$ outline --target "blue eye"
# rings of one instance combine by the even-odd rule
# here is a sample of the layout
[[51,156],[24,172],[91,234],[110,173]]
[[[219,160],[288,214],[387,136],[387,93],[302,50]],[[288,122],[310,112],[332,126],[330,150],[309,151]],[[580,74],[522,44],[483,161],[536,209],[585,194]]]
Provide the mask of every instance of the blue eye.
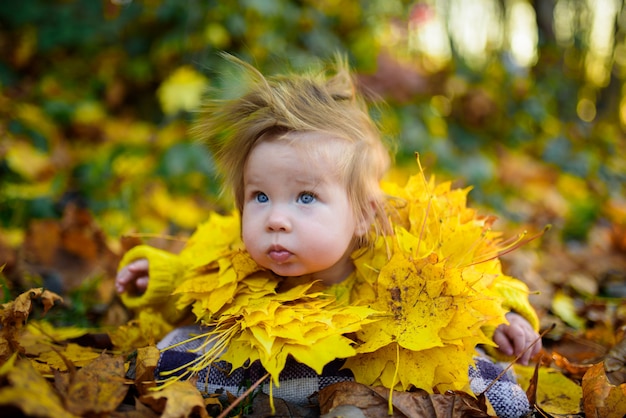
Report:
[[303,204],[308,204],[313,203],[316,199],[315,195],[312,193],[308,192],[304,192],[298,197],[298,201]]
[[268,196],[264,193],[262,192],[258,192],[255,196],[255,201],[259,203],[265,203],[269,201],[269,200]]

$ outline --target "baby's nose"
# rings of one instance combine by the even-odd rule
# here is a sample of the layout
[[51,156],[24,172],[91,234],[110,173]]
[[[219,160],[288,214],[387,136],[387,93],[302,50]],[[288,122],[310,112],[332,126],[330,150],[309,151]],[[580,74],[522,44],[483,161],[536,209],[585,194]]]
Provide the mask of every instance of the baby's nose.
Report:
[[271,212],[268,218],[267,223],[267,230],[271,232],[289,232],[291,229],[291,223],[289,217],[283,210],[277,209]]

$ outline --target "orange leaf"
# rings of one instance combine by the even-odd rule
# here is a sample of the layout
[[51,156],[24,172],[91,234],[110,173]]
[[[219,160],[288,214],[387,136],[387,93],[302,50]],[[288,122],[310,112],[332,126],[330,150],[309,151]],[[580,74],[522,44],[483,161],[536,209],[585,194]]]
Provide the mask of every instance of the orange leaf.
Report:
[[597,363],[586,372],[582,380],[583,400],[583,406],[586,418],[623,418],[626,414],[626,384],[622,384],[618,386],[612,385],[608,379],[605,370],[604,363]]

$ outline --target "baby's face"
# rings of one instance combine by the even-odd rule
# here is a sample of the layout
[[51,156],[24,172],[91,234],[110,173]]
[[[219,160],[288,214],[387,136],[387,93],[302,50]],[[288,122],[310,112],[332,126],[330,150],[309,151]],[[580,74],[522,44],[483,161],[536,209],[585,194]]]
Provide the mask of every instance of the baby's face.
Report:
[[332,173],[336,171],[332,161],[311,161],[310,155],[300,146],[289,141],[270,140],[259,143],[250,153],[244,172],[244,194],[242,218],[242,230],[244,243],[251,256],[257,263],[281,276],[300,276],[313,274],[313,278],[331,284],[342,280],[354,269],[350,258],[357,226],[346,188]]

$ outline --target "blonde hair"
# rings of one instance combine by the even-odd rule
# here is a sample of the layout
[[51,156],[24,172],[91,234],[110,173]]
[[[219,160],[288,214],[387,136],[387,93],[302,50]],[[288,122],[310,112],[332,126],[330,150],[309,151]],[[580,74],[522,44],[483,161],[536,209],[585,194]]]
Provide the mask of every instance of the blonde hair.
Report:
[[[266,77],[250,65],[230,55],[225,56],[242,71],[243,94],[233,99],[210,99],[202,107],[192,133],[208,146],[214,157],[218,170],[224,181],[223,186],[233,192],[237,209],[241,212],[243,207],[243,175],[248,156],[256,144],[265,139],[298,141],[298,135],[289,135],[298,132],[315,132],[324,134],[346,145],[345,155],[332,159],[341,163],[338,172],[340,179],[344,183],[357,221],[366,222],[376,227],[376,232],[388,229],[388,221],[384,211],[384,198],[379,186],[380,180],[389,167],[390,157],[377,126],[368,113],[367,105],[357,92],[346,61],[338,56],[329,70],[302,74],[291,74]],[[314,156],[329,156],[329,150],[316,150],[317,144],[307,145]],[[320,141],[319,147],[332,147],[332,141]]]

